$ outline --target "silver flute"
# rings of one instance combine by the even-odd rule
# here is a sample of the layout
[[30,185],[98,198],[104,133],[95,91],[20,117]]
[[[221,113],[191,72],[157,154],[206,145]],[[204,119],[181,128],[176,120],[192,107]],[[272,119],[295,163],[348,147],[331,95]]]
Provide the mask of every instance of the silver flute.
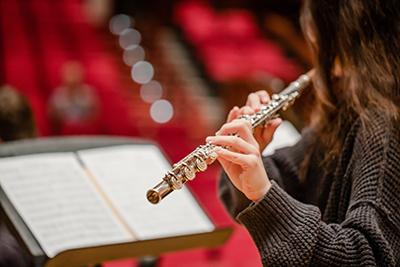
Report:
[[[158,203],[169,194],[175,190],[181,189],[185,183],[194,179],[197,172],[205,171],[209,165],[215,161],[217,157],[216,150],[217,146],[209,143],[201,145],[181,160],[173,165],[171,170],[167,172],[160,182],[151,189],[147,191],[147,200],[153,204]],[[286,110],[288,106],[292,105],[295,99],[299,97],[305,87],[306,88],[310,83],[312,70],[306,74],[301,75],[297,80],[293,82],[279,94],[273,94],[269,103],[261,108],[258,112],[252,115],[243,115],[238,119],[244,119],[250,122],[253,129],[276,117],[281,109]]]

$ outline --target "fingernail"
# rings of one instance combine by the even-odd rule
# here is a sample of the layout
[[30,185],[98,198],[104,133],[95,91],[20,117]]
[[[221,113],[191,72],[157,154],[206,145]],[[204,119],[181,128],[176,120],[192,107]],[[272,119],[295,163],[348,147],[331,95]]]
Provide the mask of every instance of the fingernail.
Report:
[[220,131],[218,131],[214,134],[216,135],[219,135]]
[[206,142],[211,143],[213,139],[214,138],[210,136],[206,138]]

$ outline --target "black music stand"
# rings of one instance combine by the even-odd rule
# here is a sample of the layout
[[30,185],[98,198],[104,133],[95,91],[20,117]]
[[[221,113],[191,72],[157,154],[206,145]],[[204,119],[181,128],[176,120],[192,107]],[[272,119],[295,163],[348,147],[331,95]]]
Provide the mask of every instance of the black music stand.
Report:
[[[72,257],[76,258],[75,262],[82,266],[88,265],[94,262],[100,263],[95,266],[102,266],[101,262],[113,260],[121,258],[145,257],[140,266],[154,266],[157,264],[158,256],[169,251],[175,251],[199,247],[215,247],[222,244],[228,239],[232,232],[232,228],[217,228],[211,232],[177,237],[138,241],[127,243],[88,248],[67,250],[57,255],[55,259],[50,259],[45,253],[34,236],[11,203],[0,187],[0,203],[1,211],[4,215],[8,227],[31,258],[35,267],[44,266],[48,267],[59,266],[65,266],[62,262],[70,262],[65,260]],[[85,149],[134,144],[148,144],[152,142],[140,139],[118,137],[96,136],[83,136],[81,137],[43,138],[35,139],[31,139],[6,143],[0,145],[0,157],[9,157],[34,154],[57,152],[74,152]]]

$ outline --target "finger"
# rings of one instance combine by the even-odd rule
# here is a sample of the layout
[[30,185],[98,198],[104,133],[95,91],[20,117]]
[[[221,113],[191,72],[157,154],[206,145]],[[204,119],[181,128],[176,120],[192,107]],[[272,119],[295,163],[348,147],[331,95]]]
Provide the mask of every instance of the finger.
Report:
[[263,141],[263,138],[264,126],[258,126],[260,127],[256,127],[253,132],[253,135],[255,138],[259,143],[260,145],[260,141]]
[[232,109],[231,109],[229,113],[227,118],[227,122],[230,122],[239,117],[240,113],[239,112],[240,109],[236,106]]
[[245,154],[256,153],[258,152],[258,148],[257,148],[250,144],[246,142],[242,139],[236,136],[211,136],[206,138],[206,141],[211,144],[220,146],[224,147],[229,146],[231,151],[232,150],[238,151]]
[[224,159],[235,164],[239,165],[244,169],[248,169],[254,167],[257,163],[257,156],[251,154],[247,155],[236,152],[233,152],[229,150],[223,148],[219,148],[221,149],[216,150],[217,155],[223,159]]
[[241,188],[241,183],[240,178],[235,175],[235,168],[241,168],[241,166],[239,165],[234,164],[231,162],[221,157],[217,157],[218,162],[219,162],[226,173],[228,177],[232,183],[236,188]]
[[242,115],[251,115],[255,113],[256,111],[252,108],[248,106],[242,106],[244,107],[240,108],[239,113]]
[[276,130],[280,125],[282,123],[282,119],[278,118],[268,122],[264,127],[264,129],[262,139],[266,142],[268,143],[272,141],[273,136]]
[[268,91],[262,90],[258,91],[256,93],[259,97],[262,104],[266,104],[270,101],[270,97],[268,93],[266,92]]
[[220,163],[222,167],[229,176],[229,164],[230,162],[220,157],[217,157],[218,162]]
[[255,110],[260,110],[263,104],[266,104],[270,101],[270,97],[268,93],[264,90],[262,90],[249,94],[246,104],[248,106],[249,106]]
[[252,129],[250,122],[247,121],[243,119],[238,119],[228,123],[224,124],[221,128],[216,134],[217,136],[222,135],[230,135],[235,134],[239,135],[242,139],[249,143],[254,144],[255,140],[253,136]]
[[261,99],[259,95],[255,93],[250,93],[247,99],[246,106],[248,106],[254,110],[257,111],[261,109],[262,105],[261,103]]

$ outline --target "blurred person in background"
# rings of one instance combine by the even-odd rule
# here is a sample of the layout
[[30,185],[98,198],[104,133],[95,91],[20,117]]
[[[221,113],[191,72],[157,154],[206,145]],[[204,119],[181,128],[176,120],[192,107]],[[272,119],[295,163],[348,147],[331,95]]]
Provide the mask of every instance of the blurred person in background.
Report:
[[63,66],[62,73],[62,83],[60,87],[56,88],[49,101],[49,114],[53,133],[57,134],[74,133],[88,133],[86,129],[91,128],[90,131],[96,132],[97,124],[99,117],[99,101],[94,89],[90,86],[84,83],[84,71],[82,65],[78,62],[72,61],[67,63]]
[[312,78],[316,97],[311,125],[303,132],[302,139],[294,146],[279,150],[269,157],[262,157],[261,152],[271,140],[281,120],[275,119],[253,133],[250,123],[235,119],[242,114],[252,114],[269,101],[269,95],[263,90],[249,95],[246,106],[232,109],[227,122],[213,137],[208,137],[206,141],[219,146],[218,159],[225,171],[220,182],[220,193],[222,200],[233,217],[247,228],[257,246],[264,266],[400,266],[400,77],[399,73],[400,65],[400,2],[396,0],[344,0],[340,1],[320,0],[305,0],[302,14],[302,29],[312,49],[315,73]]
[[32,138],[36,136],[36,128],[31,108],[25,97],[23,96],[10,86],[4,86],[0,88],[0,141],[3,142],[11,141],[28,138]]
[[[29,138],[36,138],[36,129],[35,124],[30,106],[26,99],[14,89],[9,86],[0,87],[0,142],[14,141]],[[20,246],[4,224],[4,220],[0,216],[0,267],[22,267],[31,266],[31,262],[25,252]]]

